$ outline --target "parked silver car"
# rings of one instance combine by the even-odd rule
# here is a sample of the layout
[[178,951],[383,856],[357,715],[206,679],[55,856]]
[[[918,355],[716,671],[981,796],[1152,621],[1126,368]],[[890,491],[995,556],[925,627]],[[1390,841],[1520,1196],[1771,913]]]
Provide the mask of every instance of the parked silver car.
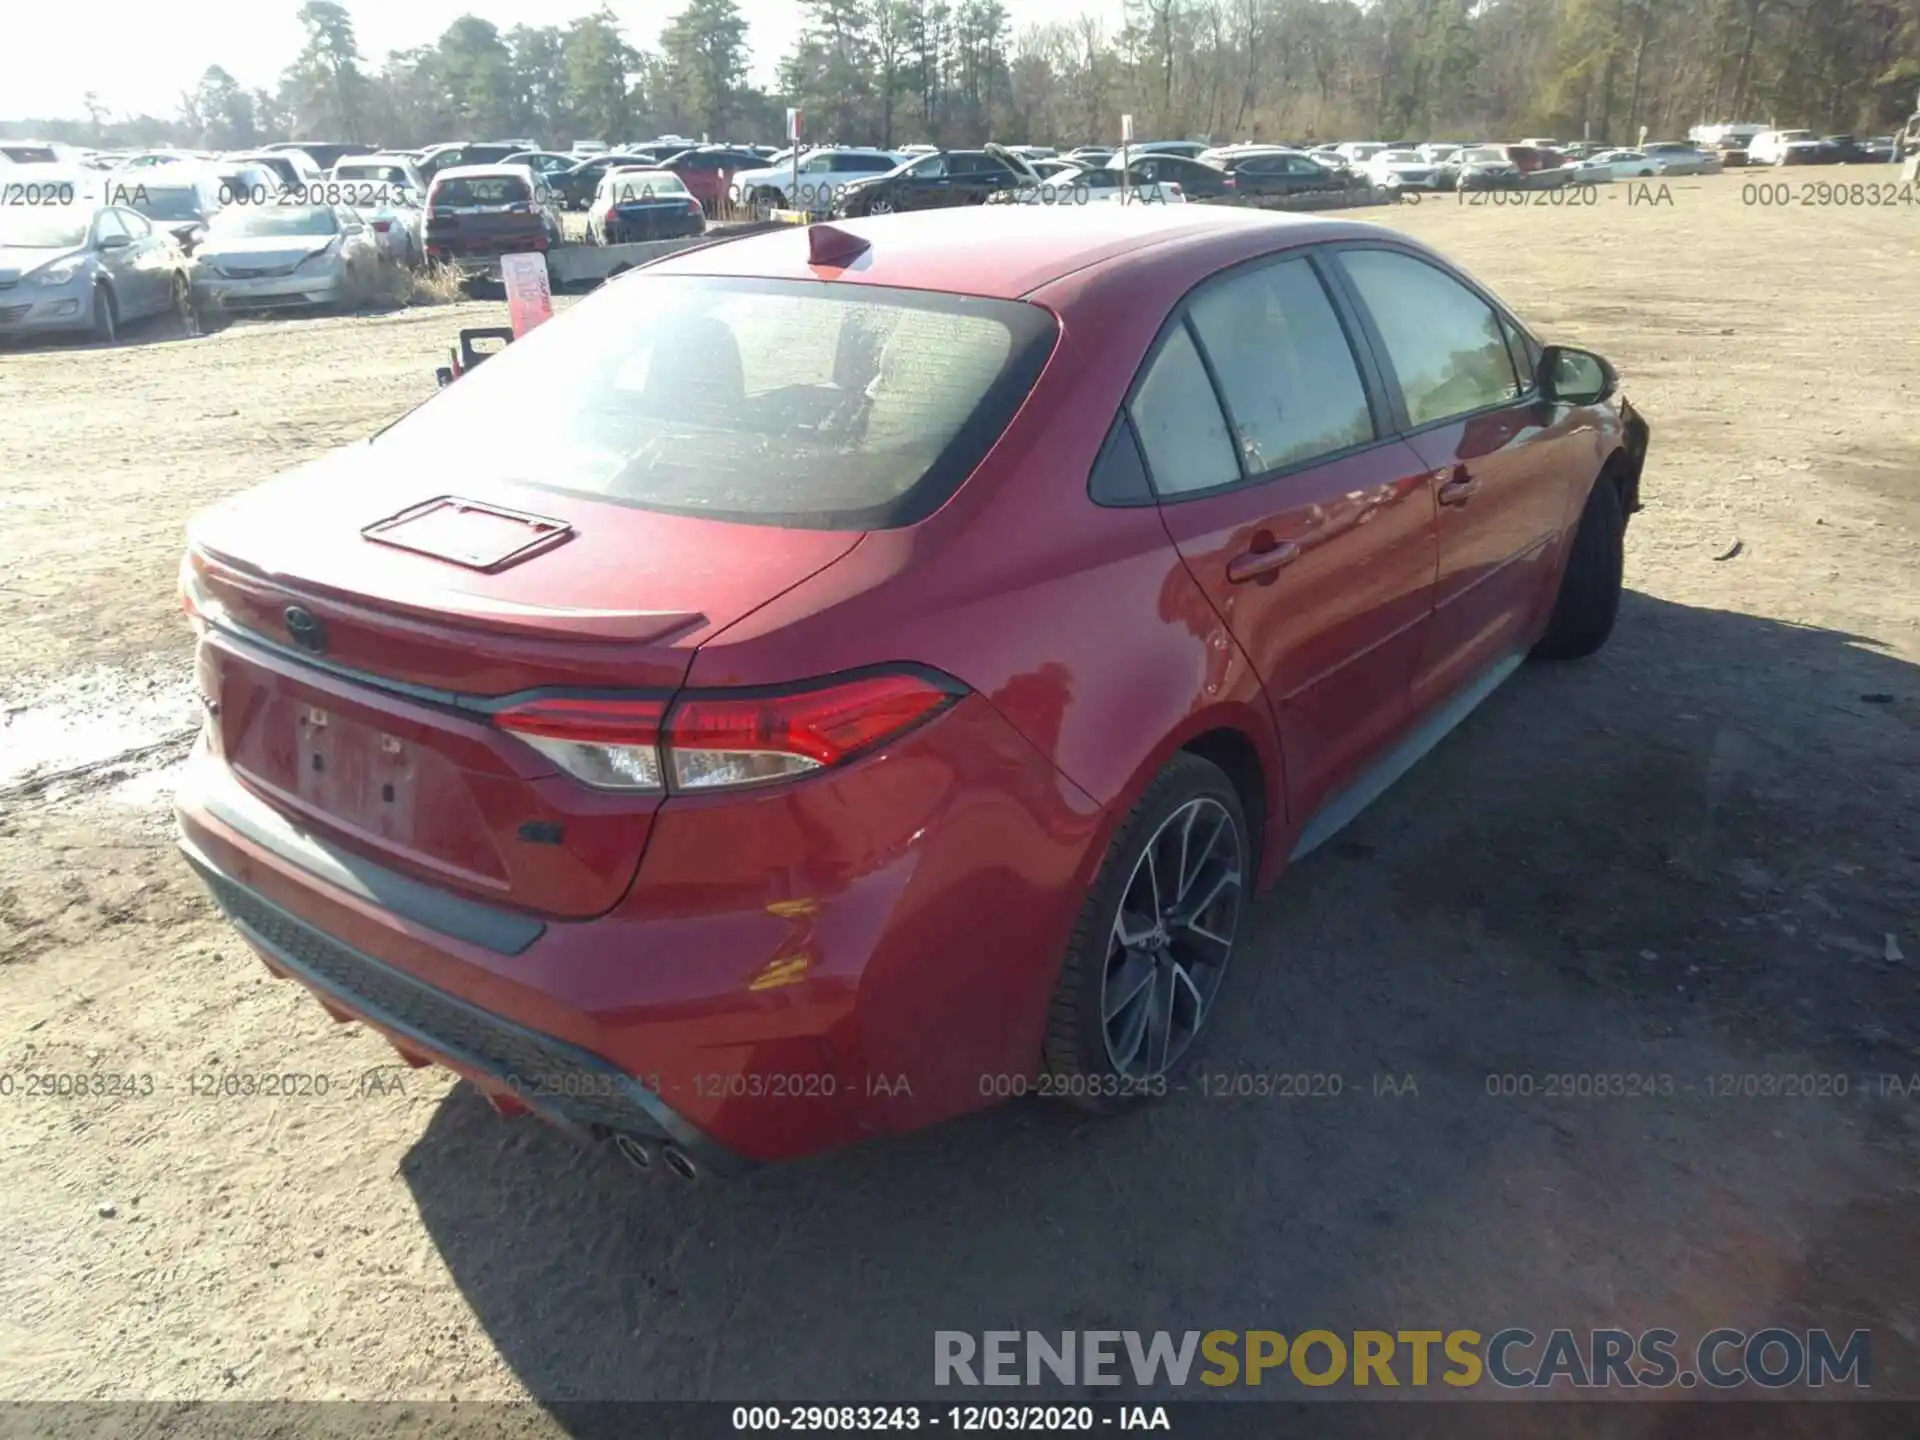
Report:
[[375,295],[381,287],[383,261],[380,246],[360,216],[347,206],[279,206],[261,208],[236,206],[216,215],[193,260],[192,291],[194,306],[206,320],[225,312],[311,306],[348,309]]
[[114,343],[124,322],[172,311],[188,317],[188,259],[174,240],[131,209],[91,203],[52,207],[0,207],[0,338],[63,332],[89,333],[103,343]]
[[416,269],[424,259],[424,201],[428,184],[411,160],[400,154],[381,153],[346,157],[335,164],[326,183],[341,186],[339,194],[325,193],[326,200],[354,208],[371,228],[384,254],[392,261]]
[[221,182],[213,172],[200,165],[171,165],[110,173],[103,181],[104,200],[140,212],[157,228],[167,231],[191,254],[213,216],[222,209]]

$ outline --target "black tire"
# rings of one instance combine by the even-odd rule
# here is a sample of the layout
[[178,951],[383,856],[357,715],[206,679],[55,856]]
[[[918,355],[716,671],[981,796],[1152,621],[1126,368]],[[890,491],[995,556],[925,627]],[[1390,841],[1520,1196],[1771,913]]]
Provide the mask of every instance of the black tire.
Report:
[[175,274],[172,284],[171,310],[178,322],[183,336],[190,338],[201,334],[201,329],[198,314],[193,302],[190,283],[184,272]]
[[1594,653],[1606,642],[1615,624],[1622,590],[1624,515],[1619,491],[1610,474],[1603,473],[1594,483],[1579,523],[1548,627],[1533,654],[1544,659],[1577,659]]
[[[1075,1108],[1102,1114],[1118,1113],[1164,1093],[1192,1060],[1206,1035],[1252,888],[1256,860],[1240,796],[1224,772],[1206,759],[1182,752],[1147,787],[1113,839],[1075,925],[1052,998],[1043,1052],[1048,1091]],[[1190,1036],[1158,1066],[1152,1063],[1150,1038],[1146,1065],[1138,1072],[1115,1065],[1104,1007],[1108,976],[1120,977],[1125,966],[1141,962],[1139,951],[1115,952],[1122,904],[1133,890],[1147,849],[1181,813],[1198,804],[1200,815],[1223,813],[1231,824],[1234,851],[1230,922],[1221,910],[1201,911],[1224,930],[1225,945]],[[1202,878],[1207,863],[1204,855],[1193,870],[1192,888],[1197,892],[1216,882]],[[1157,970],[1149,1005],[1160,995]],[[1171,1013],[1174,981],[1166,980]],[[1111,1019],[1118,1022],[1128,1009],[1123,1006]],[[1188,864],[1183,851],[1178,866]]]
[[873,198],[866,207],[864,213],[870,216],[896,213],[896,207],[890,196],[881,195]]
[[92,323],[90,337],[94,343],[109,346],[118,344],[119,332],[117,304],[109,287],[103,283],[95,286]]

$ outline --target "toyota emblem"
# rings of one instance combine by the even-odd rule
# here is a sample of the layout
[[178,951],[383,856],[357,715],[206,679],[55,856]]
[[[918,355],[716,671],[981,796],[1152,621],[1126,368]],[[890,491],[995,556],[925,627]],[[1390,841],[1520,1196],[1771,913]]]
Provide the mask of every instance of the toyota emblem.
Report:
[[325,628],[319,618],[302,606],[292,604],[284,612],[284,619],[289,636],[295,644],[312,653],[319,653],[326,648]]

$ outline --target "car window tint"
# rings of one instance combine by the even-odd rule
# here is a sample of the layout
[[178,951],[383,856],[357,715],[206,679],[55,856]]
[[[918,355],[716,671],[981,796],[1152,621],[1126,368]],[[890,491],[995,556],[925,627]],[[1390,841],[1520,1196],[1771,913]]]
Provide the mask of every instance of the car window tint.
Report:
[[487,464],[515,474],[530,465],[565,479],[568,491],[674,511],[812,528],[864,529],[916,519],[971,474],[1020,404],[1058,334],[1051,314],[1030,304],[863,285],[844,289],[807,282],[671,275],[634,276],[566,315],[565,329],[529,335],[378,437],[388,454],[408,465],[445,452],[448,438],[509,410],[542,415],[538,430],[490,437]]
[[152,234],[152,228],[147,219],[136,212],[122,209],[114,212],[117,218],[128,234],[136,240],[148,237]]
[[1090,475],[1089,494],[1097,503],[1109,505],[1129,505],[1152,501],[1153,493],[1132,426],[1124,412],[1118,415],[1104,443]]
[[1385,343],[1388,360],[1402,390],[1411,425],[1419,426],[1513,400],[1520,390],[1497,312],[1467,288],[1431,265],[1403,254],[1381,250],[1353,250],[1340,257]]
[[1220,383],[1249,473],[1258,474],[1373,440],[1373,421],[1359,370],[1336,313],[1310,262],[1295,258],[1233,276],[1202,291],[1191,303],[1192,317]]
[[113,237],[126,235],[129,233],[114,210],[109,209],[101,212],[96,221],[95,229],[97,241]]
[[1165,496],[1208,489],[1240,480],[1241,474],[1217,396],[1185,325],[1176,327],[1158,353],[1129,408],[1158,494]]
[[1530,391],[1534,388],[1536,360],[1528,338],[1502,317],[1502,328],[1522,391]]

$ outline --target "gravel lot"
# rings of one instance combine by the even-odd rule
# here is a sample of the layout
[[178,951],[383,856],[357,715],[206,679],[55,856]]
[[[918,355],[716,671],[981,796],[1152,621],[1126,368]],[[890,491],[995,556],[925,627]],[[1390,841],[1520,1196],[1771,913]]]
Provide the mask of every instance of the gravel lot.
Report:
[[[936,1328],[1395,1328],[1819,1326],[1873,1331],[1875,1392],[1920,1399],[1920,1241],[1913,1223],[1920,1130],[1920,511],[1920,211],[1747,207],[1733,175],[1672,183],[1670,204],[1633,204],[1617,185],[1597,205],[1457,206],[1453,197],[1373,212],[1470,266],[1550,335],[1609,353],[1655,434],[1618,631],[1592,662],[1526,669],[1392,793],[1258,905],[1208,1069],[1341,1075],[1339,1099],[1182,1097],[1117,1123],[1088,1123],[1022,1103],[923,1134],[717,1186],[645,1179],[526,1120],[508,1123],[435,1071],[364,1087],[392,1053],[250,959],[170,849],[166,782],[196,719],[173,581],[184,519],[199,506],[375,428],[420,400],[461,324],[500,323],[497,302],[356,318],[243,322],[210,337],[0,355],[0,627],[8,660],[0,744],[0,1072],[21,1078],[0,1101],[0,1398],[781,1399],[927,1395]],[[1493,1098],[1488,1075],[1673,1075],[1669,1098]],[[28,1098],[23,1077],[45,1071],[151,1076],[151,1095]],[[329,1094],[284,1098],[199,1093],[222,1072],[327,1075]],[[1823,1077],[1811,1099],[1741,1094],[1744,1075]]]

